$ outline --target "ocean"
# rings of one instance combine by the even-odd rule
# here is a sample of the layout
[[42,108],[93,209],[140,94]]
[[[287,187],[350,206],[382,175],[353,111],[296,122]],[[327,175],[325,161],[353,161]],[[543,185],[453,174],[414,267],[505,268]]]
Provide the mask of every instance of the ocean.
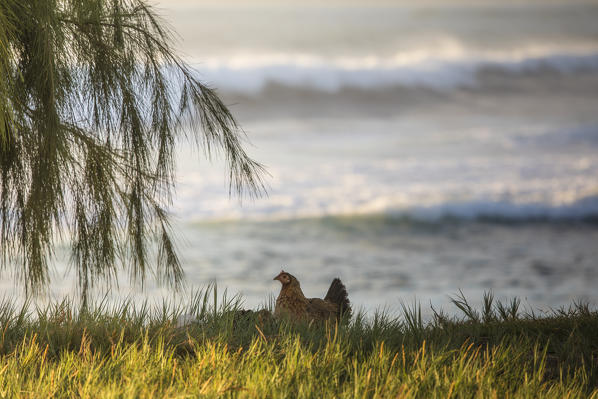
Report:
[[[179,34],[177,47],[203,80],[217,89],[245,130],[247,151],[267,168],[268,195],[254,200],[229,197],[227,175],[218,154],[206,161],[203,151],[179,144],[177,190],[172,209],[189,290],[214,282],[230,295],[239,294],[247,307],[255,307],[278,295],[279,283],[271,280],[282,268],[298,277],[307,296],[323,296],[333,276],[343,279],[355,309],[398,311],[402,303],[420,302],[425,311],[431,305],[450,314],[457,312],[449,299],[461,290],[476,305],[487,290],[502,300],[518,296],[527,310],[547,310],[579,301],[598,301],[598,21],[598,2],[430,1],[419,3],[380,1],[333,2],[323,6],[315,2],[197,2],[181,0],[157,3],[159,11]],[[116,295],[154,299],[171,293],[149,281],[143,292],[124,278]],[[73,291],[74,280],[59,261],[52,290],[56,296]]]

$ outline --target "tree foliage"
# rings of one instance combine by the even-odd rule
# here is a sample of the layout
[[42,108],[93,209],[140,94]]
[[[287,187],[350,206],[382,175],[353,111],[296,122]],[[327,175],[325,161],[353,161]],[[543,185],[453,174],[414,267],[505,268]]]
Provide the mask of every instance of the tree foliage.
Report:
[[230,169],[230,190],[240,194],[257,194],[264,188],[260,179],[262,167],[248,156],[242,146],[242,132],[231,114],[212,89],[199,82],[191,69],[174,53],[170,31],[143,0],[0,0],[0,176],[0,240],[2,269],[11,268],[27,290],[38,291],[49,282],[49,266],[56,240],[66,238],[72,242],[72,261],[83,296],[96,280],[114,278],[119,266],[127,270],[133,280],[143,282],[148,271],[154,271],[157,280],[178,286],[182,280],[182,270],[171,236],[167,211],[173,189],[175,164],[174,149],[178,138],[194,141],[209,155],[215,150],[223,153]]

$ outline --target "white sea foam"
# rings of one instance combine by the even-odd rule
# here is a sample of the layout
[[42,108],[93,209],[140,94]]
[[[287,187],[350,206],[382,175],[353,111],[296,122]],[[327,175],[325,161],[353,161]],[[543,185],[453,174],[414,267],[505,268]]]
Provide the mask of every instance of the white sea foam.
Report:
[[174,210],[182,220],[280,220],[334,216],[362,216],[383,214],[393,217],[429,221],[441,221],[447,217],[468,220],[482,218],[491,218],[523,221],[533,219],[562,220],[598,219],[598,183],[590,177],[598,173],[598,159],[589,157],[577,160],[573,159],[537,160],[509,157],[484,162],[477,159],[444,159],[432,163],[423,156],[421,160],[389,161],[372,159],[357,161],[352,164],[342,160],[322,160],[298,167],[293,164],[291,155],[289,165],[274,164],[269,170],[272,176],[269,196],[242,204],[227,197],[221,174],[207,172],[182,174]]

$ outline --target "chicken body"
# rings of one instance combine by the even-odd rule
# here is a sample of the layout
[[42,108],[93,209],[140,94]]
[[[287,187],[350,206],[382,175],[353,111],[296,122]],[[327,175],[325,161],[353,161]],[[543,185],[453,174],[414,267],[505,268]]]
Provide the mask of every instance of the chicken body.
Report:
[[301,289],[299,281],[293,276],[287,272],[281,271],[281,273],[273,279],[280,281],[282,285],[280,293],[276,301],[275,309],[274,313],[276,317],[289,317],[295,320],[312,321],[321,321],[333,318],[339,319],[344,314],[350,314],[350,306],[345,287],[339,279],[334,279],[324,299],[316,298],[306,298]]

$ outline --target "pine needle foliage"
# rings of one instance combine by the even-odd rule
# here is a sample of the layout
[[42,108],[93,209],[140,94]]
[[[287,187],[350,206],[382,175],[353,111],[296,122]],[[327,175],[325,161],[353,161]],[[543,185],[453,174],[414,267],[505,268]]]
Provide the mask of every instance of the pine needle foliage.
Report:
[[49,282],[49,264],[57,238],[72,241],[72,261],[78,277],[78,285],[84,298],[95,281],[112,281],[120,266],[128,271],[132,280],[143,283],[149,270],[159,280],[179,287],[183,274],[170,231],[167,208],[171,201],[175,168],[174,149],[178,139],[188,140],[198,145],[208,156],[216,151],[226,158],[230,173],[230,191],[239,194],[259,195],[262,190],[262,166],[251,159],[242,148],[242,131],[229,111],[213,90],[199,82],[192,71],[174,52],[171,31],[144,0],[0,0],[0,186],[0,229],[1,269],[12,269],[27,291],[40,292]]

